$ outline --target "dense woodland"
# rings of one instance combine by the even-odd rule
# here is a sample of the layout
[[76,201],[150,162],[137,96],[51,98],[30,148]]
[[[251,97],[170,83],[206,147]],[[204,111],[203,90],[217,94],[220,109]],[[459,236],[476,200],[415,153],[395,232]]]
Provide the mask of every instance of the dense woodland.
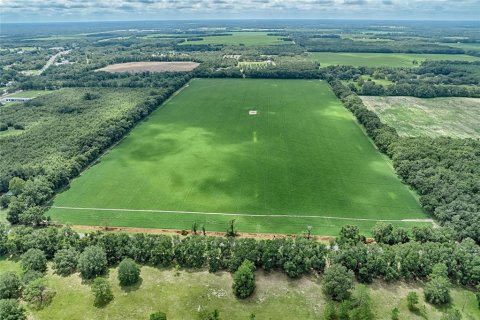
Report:
[[458,239],[469,237],[480,243],[480,198],[479,194],[480,168],[480,141],[476,139],[468,139],[413,137],[407,138],[398,136],[395,129],[381,122],[378,116],[364,106],[362,100],[353,92],[339,81],[332,81],[331,84],[334,91],[350,111],[354,114],[381,151],[387,154],[392,158],[395,169],[400,177],[407,183],[416,189],[420,196],[420,202],[425,211],[431,214],[442,224],[454,230]]

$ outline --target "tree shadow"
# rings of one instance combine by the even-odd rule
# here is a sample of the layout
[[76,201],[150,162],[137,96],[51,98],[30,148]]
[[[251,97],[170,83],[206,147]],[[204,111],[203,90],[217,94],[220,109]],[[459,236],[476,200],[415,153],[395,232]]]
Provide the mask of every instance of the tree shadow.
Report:
[[134,284],[129,286],[121,286],[121,290],[127,293],[136,291],[137,290],[140,288],[143,282],[143,278],[141,276],[138,281]]

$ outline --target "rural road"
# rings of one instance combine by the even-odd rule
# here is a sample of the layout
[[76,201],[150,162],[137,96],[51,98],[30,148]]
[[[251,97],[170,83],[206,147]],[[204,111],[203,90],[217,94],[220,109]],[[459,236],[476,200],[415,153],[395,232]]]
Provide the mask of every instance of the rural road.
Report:
[[61,56],[62,55],[67,54],[72,50],[65,50],[67,51],[62,51],[57,53],[50,57],[46,64],[45,64],[39,72],[38,75],[40,75],[45,71],[53,64],[57,57]]

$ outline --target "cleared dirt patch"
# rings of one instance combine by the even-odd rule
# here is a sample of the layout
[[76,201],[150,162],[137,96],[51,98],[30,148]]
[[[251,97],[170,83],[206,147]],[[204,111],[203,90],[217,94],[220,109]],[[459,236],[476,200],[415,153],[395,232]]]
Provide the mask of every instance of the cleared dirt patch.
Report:
[[193,62],[130,62],[128,63],[123,63],[110,65],[96,70],[97,71],[103,71],[111,73],[119,73],[126,72],[130,73],[151,72],[183,72],[190,71],[194,69],[199,66],[199,63]]

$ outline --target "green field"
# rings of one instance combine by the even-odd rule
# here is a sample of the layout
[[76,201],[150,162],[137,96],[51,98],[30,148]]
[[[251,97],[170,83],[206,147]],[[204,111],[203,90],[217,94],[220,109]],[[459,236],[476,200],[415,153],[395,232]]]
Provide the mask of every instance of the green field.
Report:
[[364,96],[362,99],[365,105],[371,110],[378,114],[382,121],[394,127],[401,136],[419,136],[423,135],[432,136],[450,136],[460,138],[480,138],[480,99],[476,98],[438,98],[424,99],[420,98],[399,96],[400,97],[382,97]]
[[[70,189],[57,196],[49,213],[54,220],[77,225],[96,225],[190,229],[193,222],[205,223],[207,230],[224,231],[228,220],[235,218],[240,231],[259,232],[298,233],[312,225],[316,234],[336,235],[341,225],[349,223],[358,225],[366,234],[378,219],[392,220],[396,225],[409,226],[416,224],[399,220],[426,218],[412,192],[398,180],[389,161],[377,151],[350,114],[324,82],[300,80],[251,80],[244,79],[212,80],[202,79],[192,81],[187,88],[156,111],[95,165],[72,182]],[[257,116],[249,115],[249,110],[258,110]]]
[[345,65],[375,67],[414,67],[419,65],[412,64],[414,60],[420,63],[425,60],[449,60],[472,61],[480,60],[480,58],[472,56],[459,54],[417,54],[395,53],[347,53],[343,52],[339,53],[331,52],[316,52],[311,54],[314,60],[318,61],[322,67],[333,65]]
[[54,92],[55,91],[47,90],[22,90],[24,91],[16,92],[17,93],[6,95],[9,97],[15,97],[30,98],[34,98]]
[[[47,286],[57,291],[50,305],[41,310],[30,310],[33,319],[69,319],[74,320],[95,319],[148,319],[149,314],[159,310],[165,312],[169,320],[180,319],[195,319],[199,310],[219,310],[221,319],[243,320],[248,319],[253,312],[257,319],[299,319],[306,320],[321,319],[328,301],[322,293],[320,280],[312,276],[294,280],[287,278],[284,274],[273,272],[268,274],[260,271],[256,275],[256,288],[253,296],[245,300],[236,299],[231,291],[232,279],[230,273],[222,272],[214,274],[203,271],[176,271],[169,269],[159,269],[143,266],[141,270],[141,285],[124,289],[118,285],[117,268],[110,269],[108,277],[115,299],[104,308],[93,307],[93,296],[88,282],[82,281],[78,274],[62,277],[49,271],[45,278]],[[425,319],[409,311],[407,307],[406,296],[409,291],[416,291],[420,299],[419,308],[425,306],[426,318],[432,320],[440,320],[442,313],[445,309],[453,307],[461,311],[464,320],[477,320],[478,310],[474,292],[457,287],[451,288],[452,304],[447,307],[437,309],[423,301],[422,287],[418,285],[400,283],[388,284],[377,281],[368,287],[372,302],[372,310],[378,319],[390,319],[391,308],[398,307],[401,319],[421,320]],[[21,273],[20,263],[0,258],[0,274],[9,271]]]
[[284,41],[279,39],[279,37],[273,36],[269,36],[267,32],[232,32],[231,35],[217,36],[213,36],[203,37],[203,40],[199,41],[187,41],[181,44],[186,45],[208,44],[221,45],[241,45],[241,44],[249,46],[250,45],[269,45],[283,43],[287,43]]

